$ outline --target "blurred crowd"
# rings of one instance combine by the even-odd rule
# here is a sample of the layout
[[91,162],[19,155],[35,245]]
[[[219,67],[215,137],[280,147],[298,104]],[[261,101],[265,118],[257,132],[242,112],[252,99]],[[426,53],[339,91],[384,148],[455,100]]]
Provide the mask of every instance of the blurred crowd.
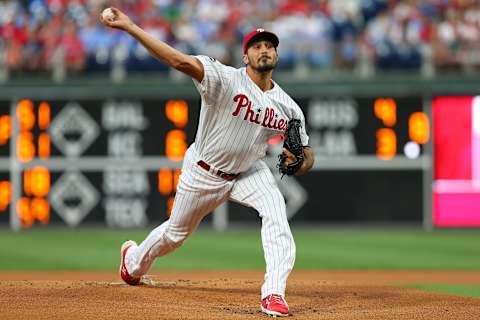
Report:
[[61,63],[69,73],[108,71],[114,61],[121,61],[127,70],[146,71],[166,70],[165,66],[151,58],[147,52],[125,33],[105,28],[99,21],[99,16],[104,7],[115,6],[127,13],[133,21],[158,38],[189,54],[206,54],[232,65],[241,66],[241,43],[244,34],[256,27],[269,28],[280,36],[280,68],[289,69],[302,65],[312,69],[353,69],[361,62],[368,62],[378,69],[419,70],[426,61],[438,69],[456,70],[466,68],[479,68],[480,61],[480,0],[234,0],[118,0],[114,1],[92,0],[0,0],[0,64],[11,73],[49,72],[56,63]]

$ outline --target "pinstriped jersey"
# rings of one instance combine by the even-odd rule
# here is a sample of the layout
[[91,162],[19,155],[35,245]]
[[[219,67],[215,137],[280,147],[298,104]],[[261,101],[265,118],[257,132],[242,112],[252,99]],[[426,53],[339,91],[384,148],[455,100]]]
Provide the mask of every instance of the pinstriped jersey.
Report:
[[200,82],[193,79],[195,85],[201,96],[201,107],[197,134],[195,140],[195,149],[199,158],[214,167],[228,173],[240,173],[249,169],[254,162],[264,157],[268,147],[268,140],[273,137],[284,134],[288,121],[295,118],[300,119],[302,124],[301,137],[303,145],[308,145],[308,136],[305,130],[305,119],[302,111],[293,99],[281,89],[277,83],[273,82],[273,88],[264,92],[256,85],[246,72],[246,68],[238,69],[224,65],[216,60],[206,56],[196,56],[204,66],[204,79]]

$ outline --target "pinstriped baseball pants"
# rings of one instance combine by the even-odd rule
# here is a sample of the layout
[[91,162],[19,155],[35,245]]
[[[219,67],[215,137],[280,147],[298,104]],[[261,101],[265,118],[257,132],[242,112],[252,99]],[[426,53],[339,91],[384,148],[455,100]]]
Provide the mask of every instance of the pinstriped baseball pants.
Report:
[[193,145],[187,150],[184,161],[170,218],[152,231],[140,245],[128,251],[125,260],[128,272],[135,277],[146,274],[154,260],[171,252],[180,246],[186,239],[198,226],[202,219],[225,201],[231,200],[253,208],[257,210],[262,221],[261,235],[266,265],[266,272],[262,289],[262,298],[274,293],[284,295],[288,276],[293,267],[295,259],[295,245],[286,216],[285,201],[268,166],[262,161],[258,161],[248,170],[232,181],[228,181],[209,172],[200,167],[195,163],[199,160]]

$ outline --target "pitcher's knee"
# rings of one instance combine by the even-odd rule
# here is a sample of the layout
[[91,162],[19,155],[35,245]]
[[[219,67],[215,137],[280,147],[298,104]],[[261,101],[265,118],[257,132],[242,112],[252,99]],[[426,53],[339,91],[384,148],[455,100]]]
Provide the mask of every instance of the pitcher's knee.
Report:
[[168,245],[173,249],[175,249],[181,246],[185,240],[186,240],[190,233],[186,231],[181,231],[167,230],[165,234],[164,233],[164,238]]

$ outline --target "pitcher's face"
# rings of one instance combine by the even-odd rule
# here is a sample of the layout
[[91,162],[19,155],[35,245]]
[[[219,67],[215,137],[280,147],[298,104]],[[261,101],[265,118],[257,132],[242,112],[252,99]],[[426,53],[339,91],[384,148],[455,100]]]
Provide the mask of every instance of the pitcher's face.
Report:
[[275,47],[270,41],[266,40],[259,40],[250,45],[246,53],[243,57],[243,62],[249,66],[256,71],[261,72],[267,72],[273,70],[277,66],[278,60],[278,55]]

